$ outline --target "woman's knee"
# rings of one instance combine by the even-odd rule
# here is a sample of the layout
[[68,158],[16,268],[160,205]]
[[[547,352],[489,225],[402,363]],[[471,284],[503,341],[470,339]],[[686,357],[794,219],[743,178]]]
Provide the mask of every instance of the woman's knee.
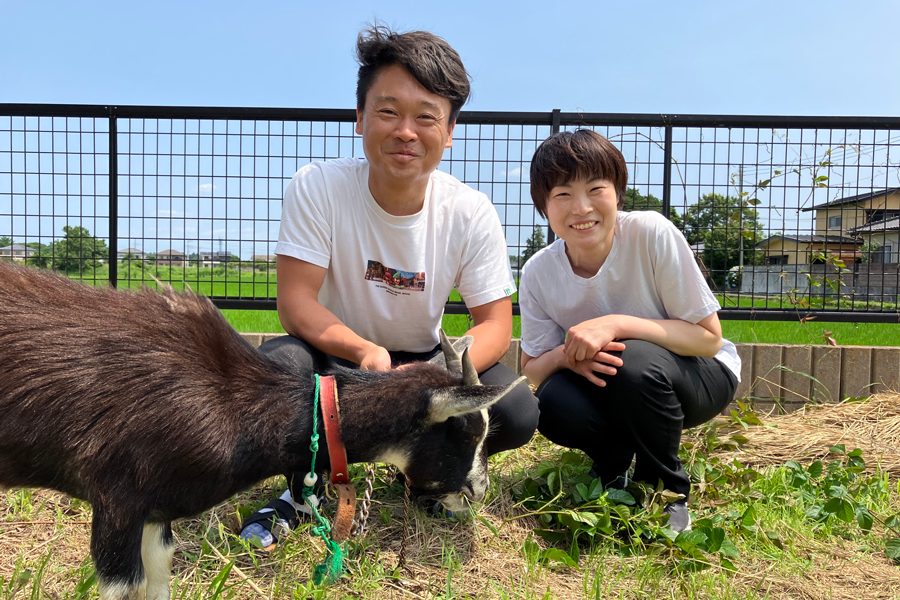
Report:
[[610,389],[620,388],[626,391],[632,391],[647,389],[672,390],[672,379],[669,371],[670,367],[675,365],[670,351],[654,343],[642,340],[625,340],[626,349],[620,354],[624,365],[617,368],[616,374],[605,378]]
[[589,425],[594,419],[593,415],[598,409],[597,398],[599,390],[578,374],[568,370],[564,370],[553,374],[537,390],[539,416],[538,429],[545,437],[558,444],[569,447],[576,447],[585,436],[590,436]]

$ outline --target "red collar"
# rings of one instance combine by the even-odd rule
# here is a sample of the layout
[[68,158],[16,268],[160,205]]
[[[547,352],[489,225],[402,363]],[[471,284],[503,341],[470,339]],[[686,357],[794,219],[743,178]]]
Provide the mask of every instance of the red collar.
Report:
[[336,484],[349,484],[349,479],[346,449],[341,439],[340,414],[337,385],[333,375],[320,376],[320,400],[331,471],[331,483]]

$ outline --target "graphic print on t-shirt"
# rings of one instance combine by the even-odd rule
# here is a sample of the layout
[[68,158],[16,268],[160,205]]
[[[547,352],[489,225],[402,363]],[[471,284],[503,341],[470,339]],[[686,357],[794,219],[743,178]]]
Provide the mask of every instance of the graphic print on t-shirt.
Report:
[[380,287],[393,294],[408,292],[419,292],[424,291],[426,283],[426,272],[414,272],[404,271],[384,266],[381,262],[373,260],[368,260],[365,276],[365,279],[373,282]]

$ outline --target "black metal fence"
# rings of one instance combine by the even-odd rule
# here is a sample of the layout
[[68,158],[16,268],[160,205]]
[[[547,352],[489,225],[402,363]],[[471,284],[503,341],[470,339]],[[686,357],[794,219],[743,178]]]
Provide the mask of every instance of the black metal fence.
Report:
[[[623,151],[630,169],[626,209],[657,209],[674,221],[685,233],[713,289],[720,294],[725,318],[790,319],[809,314],[832,320],[897,322],[900,267],[900,118],[843,118],[487,112],[462,112],[440,168],[488,194],[504,225],[513,269],[554,235],[533,210],[529,194],[528,163],[537,145],[553,131],[585,127],[606,135]],[[95,283],[131,287],[167,281],[205,293],[223,308],[274,308],[275,284],[273,258],[284,187],[298,167],[315,160],[362,155],[361,139],[354,132],[355,111],[339,109],[280,109],[0,104],[0,258],[53,267]],[[450,302],[447,310],[460,313],[465,308]]]

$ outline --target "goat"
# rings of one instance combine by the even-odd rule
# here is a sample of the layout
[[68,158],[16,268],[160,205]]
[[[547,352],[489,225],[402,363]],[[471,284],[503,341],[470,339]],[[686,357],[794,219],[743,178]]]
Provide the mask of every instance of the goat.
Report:
[[[50,272],[0,262],[0,487],[48,487],[85,500],[92,504],[91,548],[101,599],[168,598],[173,544],[171,522],[203,511],[269,476],[308,469],[311,457],[313,373],[302,377],[257,351],[233,330],[208,299],[195,294],[153,290],[127,291],[91,287]],[[485,441],[489,424],[486,409],[511,388],[479,385],[461,371],[473,371],[467,357],[445,356],[446,368],[424,363],[385,373],[333,368],[340,394],[342,430],[349,462],[387,462],[397,465],[414,490],[437,497],[451,509],[465,498],[480,500],[487,484]],[[323,434],[317,471],[329,467]]]

